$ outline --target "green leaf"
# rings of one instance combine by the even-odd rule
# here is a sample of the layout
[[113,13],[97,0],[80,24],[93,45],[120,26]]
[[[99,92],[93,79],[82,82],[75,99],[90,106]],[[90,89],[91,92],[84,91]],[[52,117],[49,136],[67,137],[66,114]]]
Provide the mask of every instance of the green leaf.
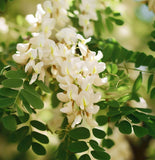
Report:
[[19,117],[20,122],[18,123],[24,123],[28,121],[30,117],[30,115],[29,114],[24,112],[24,116]]
[[100,107],[100,110],[102,110],[106,109],[108,105],[104,102],[106,101],[101,101],[96,104]]
[[109,73],[116,74],[118,72],[118,68],[116,64],[107,64],[106,68]]
[[120,108],[122,116],[123,115],[128,115],[134,112],[135,112],[135,108],[133,108],[128,106],[124,106]]
[[36,83],[40,88],[42,90],[48,93],[52,92],[50,90],[42,81],[38,80]]
[[137,68],[141,66],[142,64],[143,66],[144,61],[145,61],[147,56],[145,55],[147,54],[142,53],[138,53],[136,57],[135,67]]
[[15,131],[17,126],[17,124],[15,118],[13,116],[9,115],[10,116],[6,116],[2,118],[2,122],[5,128],[11,131]]
[[151,99],[155,99],[155,86],[151,91],[150,97]]
[[118,126],[120,132],[124,134],[130,134],[132,132],[131,125],[128,121],[123,120],[123,121],[120,122]]
[[110,158],[111,158],[109,154],[105,152],[95,151],[91,151],[92,156],[97,159],[100,160],[110,160]]
[[34,113],[33,109],[31,108],[29,104],[21,94],[20,95],[20,99],[22,100],[23,104],[26,109],[30,114]]
[[41,109],[45,106],[44,105],[41,99],[37,96],[32,93],[31,93],[24,89],[22,89],[21,92],[22,96],[26,99],[27,102],[35,108],[37,109]]
[[155,124],[155,121],[154,121],[150,123],[145,123],[145,127],[147,128],[149,133],[148,134],[154,138],[155,138],[155,126],[154,128]]
[[141,112],[136,111],[136,112],[133,113],[133,115],[141,121],[148,122],[149,120],[149,119],[148,115]]
[[14,132],[11,136],[11,140],[14,142],[15,142],[24,138],[27,134],[29,130],[29,127],[28,126],[24,126],[20,128]]
[[149,76],[147,87],[147,93],[149,93],[149,91],[150,91],[153,80],[153,74]]
[[149,48],[153,51],[155,51],[155,41],[149,41],[148,44]]
[[8,78],[13,79],[19,79],[26,78],[26,74],[23,70],[19,70],[15,71],[11,70],[7,72],[6,72],[5,76]]
[[102,19],[102,15],[100,11],[95,12],[97,13],[97,17],[98,17],[97,21],[94,21],[94,26],[95,24],[94,28],[95,26],[95,31],[98,37],[100,37],[101,36],[103,31],[104,31],[104,27]]
[[7,79],[2,81],[2,85],[7,88],[18,88],[22,86],[23,82],[23,80],[19,79]]
[[152,110],[148,108],[136,108],[136,109],[145,113],[152,113]]
[[109,32],[112,32],[113,30],[113,24],[109,18],[106,18],[106,25]]
[[108,149],[112,147],[113,145],[114,147],[114,141],[108,138],[107,139],[103,139],[102,142],[102,146],[108,148]]
[[118,108],[110,107],[109,108],[109,112],[108,110],[107,114],[109,117],[120,115],[120,110]]
[[132,121],[132,123],[138,124],[136,123],[140,123],[140,120],[132,114],[130,114],[126,116]]
[[75,139],[86,139],[90,137],[90,133],[88,129],[83,127],[77,127],[79,128],[75,128],[69,132],[70,137],[71,137]]
[[78,159],[81,160],[91,160],[88,154],[85,154],[83,155]]
[[155,30],[151,32],[151,36],[154,38],[155,38]]
[[15,100],[14,98],[2,98],[4,99],[0,99],[0,108],[4,108],[9,107],[13,105]]
[[51,104],[53,108],[56,108],[59,104],[60,102],[57,97],[57,92],[54,92],[52,95],[51,100]]
[[37,97],[40,98],[40,96],[35,89],[35,85],[33,84],[34,85],[29,85],[29,83],[30,82],[26,81],[24,83],[24,91],[25,89],[28,93],[32,94]]
[[18,151],[22,152],[26,152],[30,147],[32,143],[32,137],[29,135],[27,136],[19,143],[17,148],[18,150]]
[[6,5],[5,0],[0,0],[0,11],[4,12],[5,10]]
[[119,102],[118,102],[114,100],[110,101],[107,103],[112,107],[119,108],[120,107]]
[[115,19],[115,23],[118,25],[123,25],[124,23],[124,21],[120,19]]
[[97,138],[102,139],[106,136],[106,133],[103,131],[99,129],[95,128],[93,128],[92,131],[93,131],[93,135]]
[[107,8],[106,6],[105,13],[106,14],[111,14],[112,13],[112,9],[108,6]]
[[109,126],[107,130],[107,135],[109,136],[113,134],[113,131]]
[[133,129],[136,136],[140,138],[148,134],[148,130],[146,128],[139,126],[133,125]]
[[17,113],[19,117],[24,116],[24,113],[22,109],[16,104],[15,105],[17,109]]
[[90,140],[89,143],[92,148],[96,151],[106,151],[102,148],[101,148],[95,140]]
[[79,153],[87,151],[89,149],[86,143],[87,142],[81,141],[78,141],[74,142],[70,144],[68,149],[72,152],[75,153]]
[[36,120],[32,120],[30,123],[31,125],[39,130],[44,131],[47,129],[46,125],[41,122]]
[[141,86],[142,82],[142,74],[141,71],[135,82],[134,83],[132,90],[132,92],[137,92]]
[[46,150],[45,149],[41,144],[34,142],[32,144],[32,148],[33,152],[37,154],[38,155],[45,155],[46,154]]
[[7,97],[11,97],[14,98],[17,96],[18,92],[19,91],[8,88],[0,88],[0,95]]
[[97,115],[96,120],[99,126],[105,125],[108,121],[108,117],[103,115],[99,116],[98,117]]
[[32,137],[33,137],[37,140],[42,143],[47,144],[49,143],[49,140],[47,136],[37,132],[33,131],[32,133]]

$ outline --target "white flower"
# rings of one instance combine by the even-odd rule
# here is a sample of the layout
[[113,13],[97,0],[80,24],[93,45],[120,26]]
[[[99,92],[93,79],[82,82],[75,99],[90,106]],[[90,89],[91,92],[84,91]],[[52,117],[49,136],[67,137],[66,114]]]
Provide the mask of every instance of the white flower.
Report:
[[72,84],[71,83],[68,87],[67,92],[68,98],[72,100],[76,100],[78,96],[78,87],[76,85]]
[[63,105],[65,106],[59,110],[62,112],[68,114],[72,114],[73,110],[72,109],[72,102],[69,102]]
[[57,94],[57,98],[61,101],[64,102],[68,102],[69,100],[68,96],[66,96],[68,95],[62,92],[61,92]]
[[52,31],[55,26],[55,22],[56,23],[54,18],[46,18],[43,22],[41,26],[43,33],[44,31],[44,36],[45,34],[47,38],[51,35]]
[[76,116],[74,121],[71,126],[72,128],[76,127],[74,126],[78,124],[81,122],[82,118],[82,116],[80,114]]
[[47,13],[49,17],[52,12],[53,8],[53,7],[50,1],[46,1],[43,3],[43,7],[46,13],[46,15]]
[[0,18],[0,32],[5,34],[8,33],[9,29],[8,24],[7,26],[5,18],[1,17]]
[[17,53],[22,53],[26,52],[29,48],[30,47],[30,43],[24,43],[26,44],[20,43],[18,43],[16,49],[18,50]]
[[37,18],[37,22],[40,23],[42,22],[43,15],[46,13],[43,9],[41,5],[42,4],[38,4],[37,6],[37,10],[35,16]]
[[14,54],[12,57],[15,62],[19,64],[26,64],[29,57],[28,55],[24,54]]
[[59,41],[63,42],[63,41],[69,45],[74,44],[75,44],[77,40],[76,33],[76,29],[74,28],[65,28],[61,29],[56,35],[56,37]]

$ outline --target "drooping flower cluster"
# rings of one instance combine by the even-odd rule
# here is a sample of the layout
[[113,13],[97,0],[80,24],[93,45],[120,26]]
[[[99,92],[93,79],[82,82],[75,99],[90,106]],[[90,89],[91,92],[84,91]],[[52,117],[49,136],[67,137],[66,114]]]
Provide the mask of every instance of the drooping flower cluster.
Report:
[[[69,20],[67,16],[67,10],[69,6],[67,1],[62,0],[52,1],[53,2],[47,1],[44,2],[43,7],[39,4],[37,7],[37,11],[35,17],[32,15],[28,15],[26,18],[31,25],[30,29],[33,36],[28,43],[22,44],[17,44],[17,53],[13,55],[13,59],[20,64],[25,65],[25,72],[32,72],[32,77],[30,81],[30,84],[34,83],[37,79],[44,81],[48,77],[50,68],[50,73],[52,77],[56,79],[59,83],[60,88],[63,89],[63,92],[58,93],[57,96],[60,101],[64,103],[63,107],[60,111],[67,114],[68,120],[72,127],[73,127],[81,122],[83,118],[90,124],[95,125],[95,121],[92,120],[92,115],[98,112],[99,108],[95,103],[99,102],[101,98],[101,93],[94,90],[93,85],[98,86],[102,85],[107,82],[107,78],[100,78],[98,74],[105,70],[105,63],[99,61],[103,56],[100,50],[96,55],[96,52],[90,51],[86,44],[88,42],[92,39],[85,39],[80,35],[76,33],[76,29],[68,25],[69,24]],[[76,52],[78,47],[79,53]]]

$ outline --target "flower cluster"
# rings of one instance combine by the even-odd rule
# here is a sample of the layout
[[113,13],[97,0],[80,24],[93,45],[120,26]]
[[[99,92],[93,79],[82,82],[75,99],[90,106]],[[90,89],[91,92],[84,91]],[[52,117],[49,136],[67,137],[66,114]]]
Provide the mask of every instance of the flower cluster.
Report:
[[[92,39],[85,39],[80,35],[76,33],[76,29],[70,26],[69,25],[69,20],[67,16],[67,10],[69,6],[68,2],[64,0],[51,1],[53,2],[47,1],[44,2],[43,7],[39,4],[35,16],[29,14],[26,18],[31,25],[30,29],[33,36],[28,43],[21,44],[21,43],[17,45],[17,53],[13,55],[13,59],[20,64],[25,65],[25,72],[32,72],[32,77],[30,81],[30,85],[38,79],[43,81],[49,77],[49,69],[50,71],[50,76],[58,81],[60,88],[64,91],[57,94],[59,100],[64,103],[63,108],[61,108],[61,112],[66,113],[68,118],[69,123],[73,127],[78,124],[84,119],[91,125],[95,125],[97,123],[92,119],[92,115],[98,112],[99,108],[95,103],[99,102],[101,98],[101,93],[94,90],[93,86],[99,86],[104,84],[107,82],[107,78],[100,78],[98,74],[105,70],[105,63],[99,61],[103,56],[100,50],[96,55],[96,52],[90,51],[86,44],[88,42]],[[86,6],[88,7],[85,13],[91,12],[91,6]],[[82,0],[81,11],[85,4]],[[97,15],[91,15],[95,18]],[[76,52],[78,48],[79,52]]]

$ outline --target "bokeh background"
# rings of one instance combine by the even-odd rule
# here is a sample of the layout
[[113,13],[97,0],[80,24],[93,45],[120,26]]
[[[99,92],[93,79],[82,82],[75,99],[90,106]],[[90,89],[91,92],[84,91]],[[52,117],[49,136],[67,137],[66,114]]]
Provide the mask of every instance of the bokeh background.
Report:
[[[144,52],[149,55],[155,56],[155,52],[152,52],[148,47],[147,43],[151,38],[150,34],[153,29],[152,25],[155,18],[155,14],[151,11],[149,11],[147,6],[138,0],[121,0],[121,4],[119,0],[107,0],[107,4],[109,3],[112,8],[116,11],[120,12],[124,21],[125,22],[123,26],[116,26],[112,34],[105,30],[104,38],[113,38],[117,40],[121,45],[130,50]],[[43,2],[43,0],[14,0],[8,2],[6,8],[4,12],[0,12],[0,44],[4,43],[8,46],[15,43],[18,40],[19,36],[26,37],[26,33],[28,28],[28,24],[25,20],[25,16],[28,14],[35,14],[36,9],[36,5]],[[155,160],[155,141],[149,137],[138,139],[132,135],[128,136],[124,136],[115,129],[113,134],[111,138],[115,141],[115,146],[111,149],[108,150],[108,151],[112,157],[112,160],[143,160],[141,159],[135,159],[135,154],[146,152],[149,158],[146,160]],[[13,142],[10,138],[10,133],[3,128],[2,124],[0,124],[0,160],[56,160],[55,156],[56,154],[57,145],[59,141],[56,134],[46,133],[49,137],[50,141],[49,145],[46,145],[47,151],[47,155],[42,157],[43,156],[36,156],[31,150],[26,153],[19,153],[16,148],[17,144]],[[59,114],[58,109],[51,109],[50,105],[47,103],[45,108],[43,111],[39,112],[37,118],[49,124],[51,130],[58,128],[62,120]],[[147,95],[143,95],[145,100],[133,105],[139,105],[139,107],[147,106],[151,108],[155,111],[155,102],[150,100]],[[137,75],[136,71],[131,70],[130,72],[131,78],[135,79]],[[2,44],[0,47],[0,54],[9,54],[3,52]],[[147,72],[145,75],[147,79]],[[144,149],[145,144],[145,151]]]

